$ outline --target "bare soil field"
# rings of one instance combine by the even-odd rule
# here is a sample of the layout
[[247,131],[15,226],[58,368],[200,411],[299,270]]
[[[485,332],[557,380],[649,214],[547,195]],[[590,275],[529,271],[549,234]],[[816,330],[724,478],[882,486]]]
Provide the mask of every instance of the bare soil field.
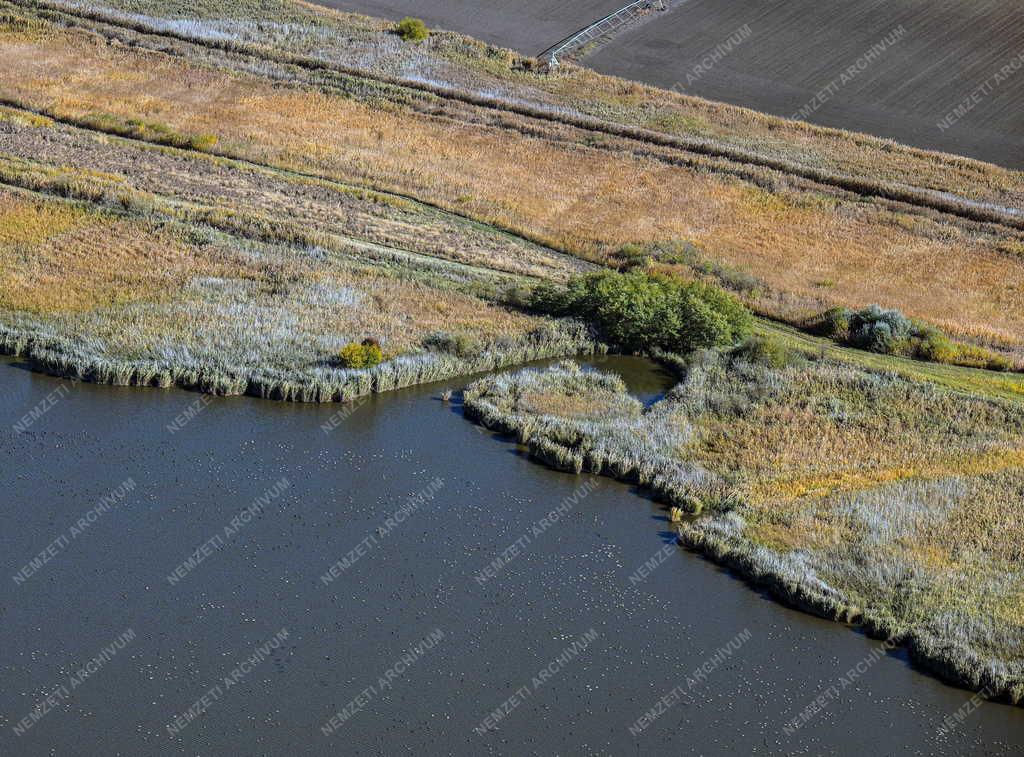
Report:
[[[1024,58],[1024,5],[1004,0],[855,0],[802,0],[791,2],[693,0],[676,4],[659,22],[643,25],[619,35],[581,61],[596,70],[695,95],[786,117],[805,111],[799,118],[818,124],[873,134],[919,147],[969,156],[1012,168],[1024,168]],[[843,81],[844,72],[901,26],[905,33]],[[702,70],[698,69],[721,44],[746,25],[751,35]],[[938,125],[962,103],[971,109],[944,129]],[[1001,76],[1000,71],[1012,63],[1016,68]]]
[[396,20],[408,15],[421,18],[430,26],[463,33],[496,45],[513,49],[530,56],[570,35],[595,20],[613,12],[624,5],[623,0],[585,0],[581,2],[564,3],[551,0],[521,0],[517,2],[474,2],[470,0],[431,0],[425,3],[417,3],[406,0],[320,0],[318,4],[345,11],[356,12]]

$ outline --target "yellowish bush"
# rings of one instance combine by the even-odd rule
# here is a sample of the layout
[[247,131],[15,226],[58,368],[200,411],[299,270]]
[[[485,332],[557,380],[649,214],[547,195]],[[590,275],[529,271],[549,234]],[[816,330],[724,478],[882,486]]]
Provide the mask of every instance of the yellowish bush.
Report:
[[358,369],[375,367],[383,360],[383,353],[379,344],[370,338],[361,343],[351,342],[340,350],[339,361],[342,367]]

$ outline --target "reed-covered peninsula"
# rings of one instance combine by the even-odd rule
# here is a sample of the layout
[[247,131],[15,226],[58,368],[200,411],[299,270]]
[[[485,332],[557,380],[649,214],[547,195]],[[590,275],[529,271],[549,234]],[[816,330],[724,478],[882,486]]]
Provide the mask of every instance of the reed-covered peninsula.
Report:
[[643,486],[668,505],[690,514],[675,517],[682,542],[733,568],[795,606],[838,621],[866,626],[870,633],[906,645],[917,662],[951,682],[1019,703],[1024,695],[1024,598],[1016,579],[1024,536],[1018,505],[1024,490],[1024,410],[1019,403],[964,395],[886,372],[871,371],[816,356],[749,347],[703,352],[676,364],[683,378],[665,399],[646,409],[630,397],[619,377],[583,371],[570,362],[545,370],[530,369],[475,381],[465,390],[466,415],[488,427],[517,435],[537,460],[564,471],[598,473]]

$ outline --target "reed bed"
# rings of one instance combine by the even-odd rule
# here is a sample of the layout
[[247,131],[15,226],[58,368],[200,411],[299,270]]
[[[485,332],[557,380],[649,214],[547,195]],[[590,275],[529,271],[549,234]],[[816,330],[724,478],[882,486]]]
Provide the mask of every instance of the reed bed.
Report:
[[[464,389],[464,403],[466,416],[489,428],[514,435],[529,448],[531,455],[553,468],[575,473],[586,471],[645,486],[669,503],[695,513],[705,501],[716,500],[724,493],[717,478],[701,466],[682,461],[673,453],[688,440],[691,428],[666,415],[675,412],[669,403],[660,403],[647,411],[628,395],[620,378],[595,372],[582,372],[574,363],[565,363],[543,371],[530,369],[481,379]],[[567,408],[588,407],[587,412],[567,412]]]
[[[973,397],[885,372],[873,372],[822,358],[800,358],[781,368],[747,362],[734,353],[706,352],[685,361],[672,359],[685,378],[664,400],[637,415],[603,418],[559,412],[560,407],[586,406],[591,396],[598,407],[629,406],[625,388],[614,377],[586,374],[562,367],[543,372],[525,371],[477,381],[466,390],[466,415],[489,427],[515,434],[542,463],[570,472],[591,471],[647,486],[659,499],[699,514],[679,525],[682,540],[766,587],[789,604],[831,619],[864,625],[870,633],[904,642],[915,660],[948,681],[1020,704],[1024,698],[1024,593],[1019,586],[1024,520],[1020,507],[1024,486],[1024,408],[1018,403]],[[529,398],[546,394],[544,404]]]
[[162,359],[120,359],[101,356],[90,350],[96,343],[83,345],[80,339],[69,340],[54,336],[44,327],[19,327],[0,324],[0,353],[29,359],[40,370],[76,380],[115,385],[163,388],[175,387],[223,396],[242,395],[281,401],[311,403],[347,402],[362,396],[494,370],[531,361],[574,354],[587,354],[604,351],[604,346],[593,341],[582,327],[570,328],[542,327],[516,338],[506,338],[482,345],[478,354],[466,357],[427,351],[392,358],[370,369],[344,369],[329,365],[285,367],[278,369],[231,363],[205,356],[194,358],[183,345],[175,355],[166,350]]
[[[145,216],[0,188],[0,350],[27,357],[42,369],[84,380],[127,385],[178,386],[221,394],[245,394],[291,401],[328,402],[536,359],[590,352],[600,348],[581,325],[516,313],[475,296],[463,267],[438,261],[428,269],[396,260],[370,262],[319,247],[274,244],[240,238],[194,222],[186,224],[151,213]],[[368,371],[340,368],[338,357],[343,345],[369,336],[381,342],[389,360]],[[458,350],[444,349],[448,342],[460,345]]]
[[[260,242],[315,248],[334,253],[353,260],[388,265],[396,264],[422,278],[438,273],[461,291],[491,299],[528,286],[539,276],[562,281],[573,272],[586,270],[586,264],[565,255],[533,253],[529,243],[469,228],[462,230],[455,223],[446,228],[444,220],[431,226],[424,218],[419,239],[429,238],[433,231],[459,245],[437,248],[434,241],[426,243],[427,254],[414,251],[425,246],[412,243],[412,250],[344,234],[346,225],[320,221],[300,221],[302,210],[287,202],[268,214],[265,204],[231,206],[218,197],[164,189],[169,195],[137,190],[138,179],[65,165],[56,166],[0,153],[0,184],[87,202],[119,212],[127,211],[136,215],[166,217],[195,228],[213,228],[233,236]],[[368,236],[365,226],[358,226],[352,233]],[[358,213],[341,211],[348,220]],[[386,241],[395,241],[392,234],[383,235]],[[412,226],[403,221],[400,225],[412,231]]]

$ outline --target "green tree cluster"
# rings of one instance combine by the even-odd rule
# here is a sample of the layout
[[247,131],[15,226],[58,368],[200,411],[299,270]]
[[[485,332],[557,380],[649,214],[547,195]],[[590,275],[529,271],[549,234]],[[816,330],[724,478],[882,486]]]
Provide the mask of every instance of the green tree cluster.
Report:
[[656,349],[684,354],[698,349],[735,344],[749,334],[752,323],[751,314],[738,300],[714,286],[700,282],[683,282],[674,278],[637,272],[619,273],[609,271],[574,277],[564,289],[544,284],[534,290],[530,303],[533,308],[553,315],[578,317],[590,323],[605,340],[624,350],[640,352]]
[[429,37],[429,31],[424,22],[417,18],[409,17],[405,17],[396,25],[396,32],[403,40],[408,41],[417,42],[425,40]]

